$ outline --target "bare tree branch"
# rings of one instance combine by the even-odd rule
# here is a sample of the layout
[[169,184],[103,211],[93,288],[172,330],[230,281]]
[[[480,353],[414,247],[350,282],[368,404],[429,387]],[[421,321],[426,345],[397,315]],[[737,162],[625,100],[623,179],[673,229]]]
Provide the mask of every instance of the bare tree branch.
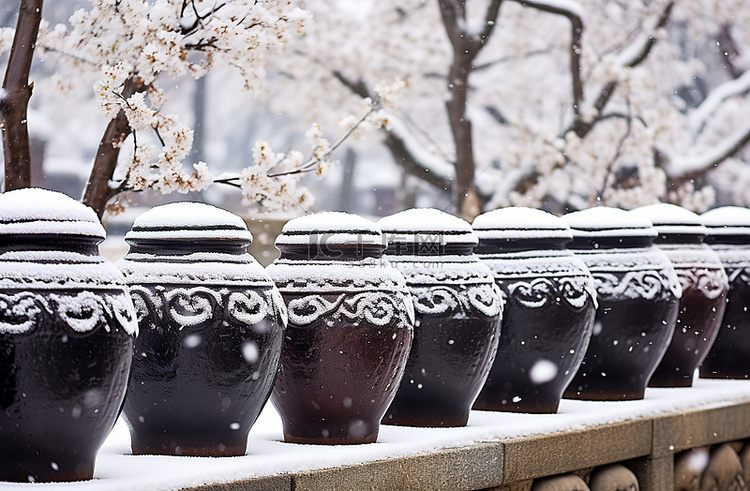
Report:
[[[91,172],[83,196],[83,203],[93,208],[97,215],[101,218],[106,210],[107,202],[121,190],[109,186],[117,165],[117,161],[122,143],[132,131],[124,111],[120,110],[115,118],[110,121],[101,139]],[[125,82],[122,96],[126,99],[135,93],[146,91],[148,87],[141,79],[130,76]]]
[[[579,138],[583,138],[590,132],[593,127],[595,122],[614,94],[618,84],[617,80],[611,80],[605,84],[597,97],[594,107],[595,111],[593,120],[589,121],[584,120],[581,115],[575,118],[571,126],[567,131],[574,131]],[[635,67],[644,61],[648,56],[653,46],[656,42],[656,38],[649,34],[635,41],[631,47],[622,56],[620,62],[622,66]],[[668,24],[674,3],[670,1],[656,19],[653,30],[664,28]]]
[[736,65],[736,61],[739,57],[739,50],[735,41],[731,33],[731,26],[726,24],[722,26],[722,27],[718,37],[718,48],[725,67],[732,77],[733,78],[738,78],[744,71]]
[[572,82],[573,108],[577,120],[580,113],[580,105],[583,98],[583,85],[581,77],[581,51],[582,47],[581,40],[584,28],[583,21],[580,13],[570,5],[557,2],[550,2],[531,0],[514,0],[524,6],[534,8],[541,11],[564,16],[571,22],[571,39],[569,51],[570,59],[570,70]]
[[42,14],[43,0],[21,0],[16,29],[3,83],[3,92],[0,96],[0,126],[2,127],[5,165],[5,191],[31,186],[31,161],[27,120],[27,110],[33,87],[28,80]]

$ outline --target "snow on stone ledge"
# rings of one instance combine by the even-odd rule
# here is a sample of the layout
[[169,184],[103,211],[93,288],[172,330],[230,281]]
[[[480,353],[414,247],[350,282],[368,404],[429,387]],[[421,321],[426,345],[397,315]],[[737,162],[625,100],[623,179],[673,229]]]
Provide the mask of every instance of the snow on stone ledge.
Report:
[[497,442],[514,438],[572,431],[641,418],[649,418],[684,411],[716,408],[724,405],[750,402],[750,381],[712,380],[696,379],[692,388],[657,389],[648,387],[644,401],[598,402],[562,400],[558,414],[525,414],[472,411],[468,426],[463,428],[425,428],[382,426],[377,443],[351,446],[332,446],[288,444],[283,442],[281,422],[273,407],[268,403],[250,434],[248,454],[241,457],[213,458],[151,456],[130,456],[128,431],[121,419],[105,443],[98,457],[94,480],[87,482],[37,485],[0,483],[0,490],[58,489],[69,491],[103,491],[140,489],[153,490],[168,490],[214,483],[224,483],[256,477],[311,471],[429,453],[437,450],[461,447],[483,442]]

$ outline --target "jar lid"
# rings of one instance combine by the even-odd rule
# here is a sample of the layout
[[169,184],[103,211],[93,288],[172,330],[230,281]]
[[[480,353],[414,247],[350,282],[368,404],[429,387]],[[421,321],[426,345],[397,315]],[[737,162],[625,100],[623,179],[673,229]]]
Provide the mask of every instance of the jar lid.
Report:
[[570,213],[562,217],[570,226],[574,239],[590,239],[631,238],[656,238],[658,234],[649,219],[618,208],[600,206]]
[[562,219],[550,213],[541,210],[525,207],[509,207],[491,211],[477,216],[473,223],[474,231],[480,240],[504,240],[509,241],[532,240],[545,240],[568,241],[572,239],[570,228]]
[[140,215],[136,218],[131,229],[124,237],[126,241],[168,240],[173,241],[238,241],[251,243],[252,236],[242,218],[232,213],[212,205],[196,202],[177,202],[154,207]]
[[650,220],[660,236],[671,236],[675,235],[690,236],[705,236],[708,232],[707,228],[704,226],[700,216],[682,207],[673,204],[665,203],[660,203],[639,207],[631,210],[631,213]]
[[37,188],[23,188],[0,194],[0,236],[17,235],[71,235],[86,236],[104,239],[106,235],[105,231],[93,209],[60,192]]
[[313,245],[378,245],[384,248],[385,244],[381,230],[376,223],[356,215],[342,212],[323,212],[295,218],[285,224],[275,242],[276,246]]
[[377,222],[385,235],[389,246],[396,244],[415,244],[426,243],[438,245],[459,245],[474,246],[478,243],[478,239],[470,224],[462,219],[437,209],[429,208],[414,208],[382,218]]
[[726,206],[707,211],[700,216],[708,231],[708,236],[746,236],[750,235],[750,209],[734,206]]

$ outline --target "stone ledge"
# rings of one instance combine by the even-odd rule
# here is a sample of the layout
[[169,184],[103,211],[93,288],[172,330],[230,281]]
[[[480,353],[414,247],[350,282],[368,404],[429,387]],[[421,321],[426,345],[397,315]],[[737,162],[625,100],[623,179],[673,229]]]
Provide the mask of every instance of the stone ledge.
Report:
[[[267,407],[249,436],[248,455],[221,459],[130,455],[128,430],[120,421],[100,452],[94,481],[62,485],[44,485],[44,489],[65,489],[107,491],[141,489],[163,490],[184,489],[218,490],[393,489],[467,490],[494,488],[508,490],[527,490],[533,478],[583,470],[613,462],[623,462],[636,473],[644,491],[668,489],[672,479],[674,453],[688,448],[750,437],[750,381],[718,381],[696,380],[696,387],[685,389],[648,389],[644,401],[608,402],[562,401],[558,415],[540,415],[473,411],[467,428],[417,428],[382,426],[378,443],[358,446],[326,446],[285,444],[282,440],[281,423],[272,407]],[[27,490],[38,486],[26,484],[16,488]],[[3,490],[17,487],[9,484],[0,484]]]

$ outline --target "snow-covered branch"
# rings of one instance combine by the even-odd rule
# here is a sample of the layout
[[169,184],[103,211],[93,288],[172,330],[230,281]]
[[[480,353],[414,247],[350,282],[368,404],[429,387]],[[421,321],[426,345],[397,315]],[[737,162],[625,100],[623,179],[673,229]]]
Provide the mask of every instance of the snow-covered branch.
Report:
[[696,133],[700,133],[703,129],[711,115],[717,111],[721,105],[733,97],[747,94],[750,90],[750,70],[747,70],[738,78],[725,82],[712,90],[706,98],[696,109],[691,112],[690,119],[691,126]]
[[745,120],[744,125],[736,130],[719,142],[707,148],[690,148],[682,154],[667,154],[663,165],[668,175],[673,176],[681,176],[701,174],[712,170],[722,162],[734,155],[750,142],[750,120]]

